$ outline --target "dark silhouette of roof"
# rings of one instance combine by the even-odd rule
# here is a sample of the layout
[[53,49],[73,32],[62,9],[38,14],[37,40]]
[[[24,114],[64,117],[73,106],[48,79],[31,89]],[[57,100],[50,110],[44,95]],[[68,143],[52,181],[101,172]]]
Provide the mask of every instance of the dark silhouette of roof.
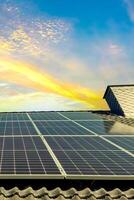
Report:
[[105,97],[107,94],[108,90],[112,87],[123,87],[130,86],[134,86],[134,84],[121,84],[123,85],[120,84],[118,85],[108,85],[104,94],[103,98],[105,98]]

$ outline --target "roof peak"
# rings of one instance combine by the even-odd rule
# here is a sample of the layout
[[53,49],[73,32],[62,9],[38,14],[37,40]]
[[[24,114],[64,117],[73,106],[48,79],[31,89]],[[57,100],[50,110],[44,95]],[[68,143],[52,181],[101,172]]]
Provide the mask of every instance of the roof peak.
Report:
[[127,87],[128,86],[129,87],[134,86],[134,84],[117,84],[113,85],[108,85],[105,91],[103,98],[105,98],[106,95],[109,89],[109,88],[114,87]]

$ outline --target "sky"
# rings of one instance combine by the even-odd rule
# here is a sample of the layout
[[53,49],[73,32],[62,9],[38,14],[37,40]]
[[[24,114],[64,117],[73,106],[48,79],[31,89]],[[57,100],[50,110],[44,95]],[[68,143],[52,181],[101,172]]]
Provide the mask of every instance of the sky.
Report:
[[116,84],[132,84],[134,81],[134,0],[41,0],[0,0],[0,112],[13,111],[60,110],[107,110],[108,107],[103,97],[107,85]]

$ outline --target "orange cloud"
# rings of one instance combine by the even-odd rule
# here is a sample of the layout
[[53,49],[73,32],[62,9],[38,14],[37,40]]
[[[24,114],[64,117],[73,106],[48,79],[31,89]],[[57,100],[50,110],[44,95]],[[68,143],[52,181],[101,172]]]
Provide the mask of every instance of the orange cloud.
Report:
[[23,62],[12,60],[14,59],[8,58],[0,58],[0,79],[3,80],[7,80],[7,81],[16,83],[16,84],[31,88],[38,90],[42,92],[49,92],[60,95],[69,99],[85,103],[85,104],[89,105],[90,108],[97,109],[106,109],[107,107],[105,102],[102,98],[100,94],[94,91],[89,88],[85,88],[78,85],[67,83],[65,83],[61,82],[50,75],[44,72],[40,71],[34,66]]

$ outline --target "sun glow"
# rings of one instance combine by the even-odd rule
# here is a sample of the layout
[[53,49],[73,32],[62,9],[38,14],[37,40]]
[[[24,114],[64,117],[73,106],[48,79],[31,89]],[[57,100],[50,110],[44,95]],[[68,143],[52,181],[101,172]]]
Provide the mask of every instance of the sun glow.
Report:
[[27,88],[31,88],[42,92],[47,92],[57,94],[62,96],[66,98],[81,102],[86,104],[93,109],[106,109],[107,107],[105,102],[102,98],[100,93],[94,91],[89,88],[85,88],[78,85],[73,84],[69,83],[65,83],[58,80],[54,77],[43,71],[39,71],[39,69],[35,66],[19,61],[14,60],[14,59],[2,57],[1,59],[0,57],[0,79],[3,80],[27,87]]

